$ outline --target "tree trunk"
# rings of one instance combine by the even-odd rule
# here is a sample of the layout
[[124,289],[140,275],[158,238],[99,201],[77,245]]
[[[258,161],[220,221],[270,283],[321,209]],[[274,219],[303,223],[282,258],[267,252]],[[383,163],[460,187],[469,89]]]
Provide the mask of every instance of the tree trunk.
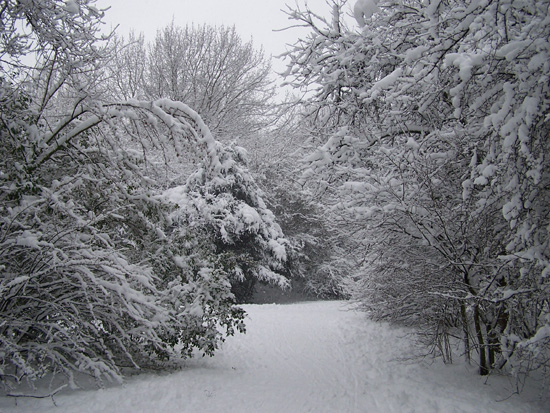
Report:
[[476,333],[478,339],[479,357],[479,374],[483,376],[489,374],[489,369],[487,363],[486,347],[480,320],[479,308],[478,305],[475,305],[474,310],[474,321]]
[[469,335],[469,325],[466,311],[466,307],[464,303],[461,303],[460,307],[461,311],[462,325],[463,333],[464,337],[463,337],[465,357],[468,364],[470,364],[471,360],[471,349]]
[[497,310],[497,314],[495,324],[488,333],[489,345],[489,365],[491,368],[495,368],[502,362],[497,362],[497,356],[502,354],[500,339],[507,326],[509,317],[504,303],[501,303]]

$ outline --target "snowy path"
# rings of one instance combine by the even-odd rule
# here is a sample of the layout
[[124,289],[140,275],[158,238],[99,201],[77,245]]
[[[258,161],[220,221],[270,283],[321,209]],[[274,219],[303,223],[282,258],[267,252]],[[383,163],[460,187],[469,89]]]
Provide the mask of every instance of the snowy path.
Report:
[[192,360],[183,371],[162,375],[143,375],[130,379],[124,386],[96,391],[81,391],[56,396],[57,408],[48,400],[20,399],[16,408],[12,399],[0,398],[0,412],[209,412],[343,412],[533,412],[544,411],[541,406],[516,397],[500,402],[494,401],[508,394],[502,387],[507,381],[502,378],[491,379],[486,386],[483,379],[468,372],[463,365],[447,366],[437,363],[430,366],[419,362],[400,363],[394,359],[411,353],[411,344],[404,331],[365,320],[364,315],[345,310],[345,304],[340,302],[314,302],[288,305],[245,306],[249,316],[247,323],[248,333],[228,339],[222,351],[213,358]]

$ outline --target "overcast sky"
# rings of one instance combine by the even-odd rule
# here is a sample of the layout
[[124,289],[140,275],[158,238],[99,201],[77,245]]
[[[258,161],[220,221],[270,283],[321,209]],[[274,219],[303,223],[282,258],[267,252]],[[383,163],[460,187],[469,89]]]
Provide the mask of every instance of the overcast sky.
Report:
[[[263,46],[266,54],[275,56],[285,52],[285,44],[295,42],[297,37],[304,34],[304,30],[292,29],[281,32],[273,31],[287,27],[293,23],[288,18],[281,10],[286,10],[286,4],[295,6],[295,0],[98,0],[98,7],[111,7],[106,14],[105,20],[108,25],[120,25],[118,32],[125,35],[133,28],[137,33],[143,32],[148,40],[153,40],[157,30],[169,24],[173,19],[176,25],[183,26],[190,23],[235,26],[238,32],[246,42],[252,38],[256,47]],[[327,6],[325,0],[307,0],[309,7],[326,15]],[[274,62],[274,68],[281,71],[284,66],[280,63]],[[306,0],[298,0],[301,5]]]

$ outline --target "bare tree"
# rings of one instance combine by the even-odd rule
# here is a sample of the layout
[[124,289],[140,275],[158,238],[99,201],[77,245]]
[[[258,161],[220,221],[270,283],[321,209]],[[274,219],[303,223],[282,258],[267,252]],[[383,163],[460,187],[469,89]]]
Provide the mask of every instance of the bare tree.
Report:
[[150,99],[168,98],[177,101],[184,102],[198,112],[218,138],[226,140],[242,140],[252,136],[272,122],[270,99],[275,95],[270,79],[271,67],[262,50],[256,50],[251,41],[243,42],[234,27],[193,26],[179,27],[173,23],[158,31],[153,42],[146,44],[141,36],[130,35],[127,44],[119,38],[115,57],[111,67],[111,75],[120,86],[125,97],[146,97]]
[[121,99],[142,99],[146,97],[144,85],[147,68],[147,53],[143,34],[137,35],[131,31],[127,39],[121,36],[114,36],[112,42],[112,46],[111,60],[106,67],[108,75],[108,84],[111,85],[110,92],[114,98]]

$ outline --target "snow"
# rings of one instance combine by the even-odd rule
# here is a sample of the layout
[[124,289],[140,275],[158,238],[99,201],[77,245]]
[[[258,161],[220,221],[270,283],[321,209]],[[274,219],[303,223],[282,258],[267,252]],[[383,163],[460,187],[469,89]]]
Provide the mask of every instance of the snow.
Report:
[[403,69],[399,68],[393,71],[393,72],[386,76],[382,79],[374,83],[373,88],[378,89],[382,89],[382,90],[391,88],[392,86],[398,79],[402,74],[402,70]]
[[492,177],[498,169],[499,168],[495,165],[488,165],[483,169],[482,174],[483,176],[487,178]]
[[36,249],[40,249],[40,243],[38,239],[35,234],[34,234],[29,231],[25,230],[22,234],[17,237],[16,244],[22,246],[24,246]]
[[507,42],[504,46],[497,50],[496,55],[497,57],[506,59],[509,61],[516,59],[518,55],[525,51],[526,48],[529,47],[533,40],[529,39],[530,40],[511,41]]
[[357,0],[353,8],[353,14],[355,19],[360,27],[364,27],[366,24],[366,20],[370,18],[375,13],[379,11],[378,4],[377,6],[378,0]]
[[240,226],[245,223],[245,228],[251,228],[255,230],[253,231],[258,231],[261,224],[261,218],[258,212],[254,208],[247,204],[242,204],[238,205],[238,210],[236,214],[240,219]]
[[483,186],[488,184],[488,181],[486,177],[484,176],[479,176],[474,180],[474,184],[477,185],[481,185]]
[[406,359],[414,352],[408,330],[366,320],[365,314],[351,311],[346,303],[334,301],[276,305],[246,305],[248,334],[228,338],[222,350],[215,357],[189,360],[180,371],[170,373],[144,374],[130,378],[125,384],[100,390],[62,391],[55,396],[56,408],[50,399],[18,398],[16,408],[14,398],[0,397],[0,412],[48,412],[261,412],[375,412],[544,412],[543,402],[535,402],[533,395],[510,396],[511,384],[503,377],[482,378],[475,375],[474,369],[463,364],[447,365],[429,360]]
[[409,136],[406,145],[408,147],[414,150],[418,150],[420,147],[420,145],[416,142],[414,138],[410,137]]
[[482,54],[466,53],[448,53],[445,58],[445,64],[448,66],[453,65],[459,68],[459,74],[460,78],[463,82],[467,82],[471,78],[472,74],[472,70],[475,66],[479,66],[483,64],[484,60],[484,56]]
[[27,276],[20,276],[15,278],[3,286],[4,288],[8,289],[18,285],[18,284],[22,284],[29,280],[31,278]]
[[274,255],[278,260],[282,261],[286,261],[287,259],[287,255],[285,246],[283,240],[269,240],[269,245],[274,254]]
[[424,53],[430,50],[430,46],[419,46],[409,50],[405,53],[405,57],[404,61],[407,65],[421,58]]
[[534,337],[522,344],[524,346],[535,343],[550,338],[550,326],[548,325],[544,325],[538,329]]
[[70,14],[77,14],[80,12],[80,8],[76,0],[67,0],[65,4],[65,10]]

